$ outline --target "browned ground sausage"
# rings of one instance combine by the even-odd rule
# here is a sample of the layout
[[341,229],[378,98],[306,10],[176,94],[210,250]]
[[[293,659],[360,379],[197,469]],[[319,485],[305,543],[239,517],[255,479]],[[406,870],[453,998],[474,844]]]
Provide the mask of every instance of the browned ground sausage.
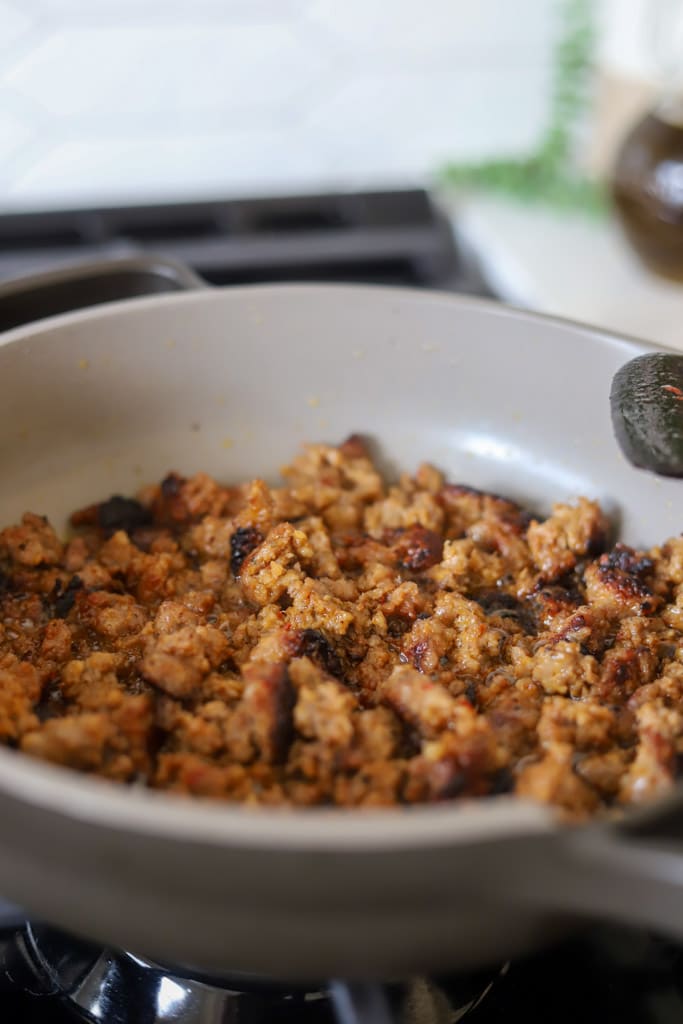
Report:
[[508,499],[449,482],[429,464],[389,485],[384,482],[362,437],[354,435],[338,447],[311,444],[283,472],[285,487],[271,488],[259,479],[226,487],[201,472],[187,479],[174,473],[132,498],[118,496],[73,513],[77,534],[64,545],[44,518],[27,512],[20,524],[0,530],[0,741],[47,760],[123,781],[246,803],[372,805],[478,797],[509,791],[556,806],[563,815],[576,820],[658,794],[676,779],[683,749],[683,537],[646,552],[618,545],[606,551],[610,526],[596,503],[558,504],[543,520]]

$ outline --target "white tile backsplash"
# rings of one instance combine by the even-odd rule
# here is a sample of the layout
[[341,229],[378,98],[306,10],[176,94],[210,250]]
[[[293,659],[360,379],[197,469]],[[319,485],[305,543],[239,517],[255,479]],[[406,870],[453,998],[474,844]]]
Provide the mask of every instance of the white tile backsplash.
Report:
[[302,127],[308,145],[318,145],[332,156],[336,167],[348,174],[363,173],[375,176],[397,172],[412,176],[424,175],[456,155],[463,160],[492,156],[501,152],[517,154],[530,150],[535,144],[546,113],[549,65],[540,63],[536,66],[517,69],[501,90],[499,77],[488,70],[470,66],[448,71],[440,70],[362,71],[310,102],[310,112]]
[[267,108],[273,120],[289,98],[313,86],[325,70],[325,57],[314,48],[302,45],[290,28],[279,24],[238,24],[233,25],[177,26],[96,29],[68,28],[51,35],[4,74],[5,83],[33,99],[56,118],[77,120],[85,115],[95,115],[105,129],[110,118],[125,114],[133,132],[140,127],[155,130],[154,117],[207,111],[229,122],[233,113],[245,110],[258,114]]
[[528,59],[537,60],[539,55],[547,52],[548,44],[556,28],[559,5],[551,0],[522,0],[515,3],[498,0],[427,0],[423,3],[380,0],[311,0],[309,16],[329,29],[330,35],[346,43],[356,54],[367,56],[380,63],[394,63],[398,57],[403,65],[449,66],[455,61],[477,65],[484,61],[520,64]]
[[29,135],[30,130],[23,120],[7,112],[0,109],[0,152],[6,158],[10,158],[13,153],[26,142]]
[[25,7],[0,1],[0,53],[5,53],[8,47],[27,31],[35,21],[35,13],[32,9],[32,3]]
[[318,188],[321,166],[304,148],[290,147],[285,133],[251,130],[212,135],[197,133],[186,135],[70,141],[56,144],[40,159],[34,160],[5,187],[6,205],[16,208],[39,208],[45,206],[45,198],[57,206],[135,201],[179,201],[202,196],[278,194],[284,181],[294,190]]
[[541,136],[548,114],[550,62],[558,25],[558,0],[314,0],[0,0],[0,209],[204,196],[210,194],[252,194],[423,181],[447,160],[524,154],[532,150]]
[[218,18],[232,20],[236,17],[265,17],[271,21],[286,13],[306,11],[310,0],[27,0],[30,6],[58,15],[60,21],[92,22],[105,19],[119,23],[125,20],[126,24],[143,24],[152,20],[160,20],[167,23],[177,20],[195,22],[208,15],[213,19]]

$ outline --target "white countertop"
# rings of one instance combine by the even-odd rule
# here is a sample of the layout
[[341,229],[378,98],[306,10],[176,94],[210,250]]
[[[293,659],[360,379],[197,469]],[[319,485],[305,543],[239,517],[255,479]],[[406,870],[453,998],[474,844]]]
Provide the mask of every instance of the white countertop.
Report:
[[512,304],[582,321],[683,350],[683,286],[660,279],[643,268],[624,240],[616,223],[610,219],[595,219],[577,214],[559,214],[542,207],[499,200],[479,198],[450,203],[457,236],[476,254],[489,281],[504,300]]

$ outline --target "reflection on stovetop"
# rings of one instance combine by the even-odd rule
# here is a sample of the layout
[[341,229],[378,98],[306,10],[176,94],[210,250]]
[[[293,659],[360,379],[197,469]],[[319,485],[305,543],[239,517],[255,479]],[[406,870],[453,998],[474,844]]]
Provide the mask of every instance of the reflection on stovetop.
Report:
[[[159,1017],[150,1005],[138,1005],[122,1019],[113,1005],[110,1013],[90,1018],[118,1024],[124,1018],[147,1024],[160,1020],[213,1024],[331,1024],[341,1018],[345,1024],[362,1019],[367,1024],[393,1019],[399,1024],[454,1024],[461,1019],[474,1024],[501,1024],[505,1022],[587,1024],[676,1024],[683,1020],[683,948],[647,933],[594,927],[558,946],[508,966],[468,978],[416,979],[405,986],[385,989],[386,1004],[372,1007],[372,986],[356,987],[357,1006],[340,1007],[339,993],[317,987],[315,991],[274,987],[231,993],[221,999],[206,1002],[199,1017],[190,1005],[183,1014],[182,980],[166,981],[165,996],[166,1017]],[[20,1024],[73,1024],[75,1017],[66,1004],[54,996],[9,992],[0,994],[0,1020]],[[358,1008],[365,999],[365,1012]]]

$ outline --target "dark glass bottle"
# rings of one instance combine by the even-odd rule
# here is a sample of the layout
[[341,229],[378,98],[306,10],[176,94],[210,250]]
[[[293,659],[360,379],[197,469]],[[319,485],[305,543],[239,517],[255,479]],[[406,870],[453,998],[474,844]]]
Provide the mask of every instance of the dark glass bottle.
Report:
[[627,236],[641,259],[649,268],[662,275],[683,282],[683,109],[666,104],[649,113],[636,124],[624,141],[618,153],[612,177],[612,192],[618,215]]

